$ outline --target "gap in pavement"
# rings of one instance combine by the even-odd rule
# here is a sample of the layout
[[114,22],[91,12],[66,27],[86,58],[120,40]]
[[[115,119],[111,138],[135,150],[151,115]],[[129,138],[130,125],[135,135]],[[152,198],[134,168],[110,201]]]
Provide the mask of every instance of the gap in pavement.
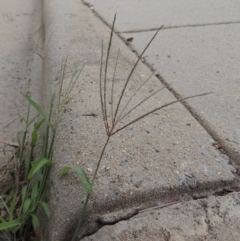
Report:
[[[167,29],[185,28],[188,27],[198,27],[211,26],[220,25],[233,24],[240,23],[240,21],[230,21],[228,22],[221,22],[215,23],[199,24],[193,24],[181,25],[169,26],[165,27],[163,26],[162,30]],[[153,31],[157,31],[159,29],[157,28],[148,28],[150,29],[136,30],[131,30],[127,31],[115,32],[116,34],[133,33],[149,32]],[[110,27],[105,21],[98,16],[104,23]]]

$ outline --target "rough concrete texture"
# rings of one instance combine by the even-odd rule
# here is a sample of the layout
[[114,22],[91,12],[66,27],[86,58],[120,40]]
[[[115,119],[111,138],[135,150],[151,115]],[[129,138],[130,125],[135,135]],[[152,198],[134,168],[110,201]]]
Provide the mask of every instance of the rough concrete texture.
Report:
[[237,0],[230,0],[226,1],[222,0],[204,0],[200,1],[194,0],[180,0],[176,1],[172,0],[150,0],[131,0],[132,1],[124,0],[119,1],[109,0],[83,0],[84,3],[90,6],[92,10],[96,12],[109,25],[111,25],[114,14],[117,13],[118,19],[116,26],[116,31],[123,32],[140,31],[159,28],[163,23],[165,28],[180,27],[191,25],[192,26],[199,25],[201,26],[210,24],[212,25],[219,24],[224,22],[229,23],[236,22],[240,23],[239,9],[240,11],[240,2]]
[[[234,182],[234,174],[235,170],[229,163],[229,158],[213,147],[210,136],[181,104],[177,104],[156,113],[115,135],[109,145],[100,168],[93,194],[90,199],[86,221],[87,225],[83,229],[80,236],[95,232],[99,227],[97,220],[99,216],[116,211],[122,211],[118,219],[123,219],[137,207],[145,207],[163,203],[173,197],[180,196],[184,199],[211,194]],[[99,68],[101,52],[101,40],[104,40],[104,50],[106,51],[110,30],[97,19],[87,6],[76,0],[67,2],[58,0],[50,1],[45,0],[43,5],[45,34],[44,39],[45,60],[44,68],[45,80],[43,84],[46,93],[52,83],[57,85],[63,57],[68,56],[67,73],[66,77],[69,79],[76,63],[86,63],[84,70],[72,94],[72,98],[67,105],[62,118],[56,140],[54,162],[50,179],[51,187],[49,202],[52,212],[51,217],[44,229],[47,240],[69,240],[78,218],[85,196],[80,183],[74,174],[70,174],[61,180],[56,177],[58,173],[64,166],[82,166],[91,178],[106,137],[100,109],[99,92]],[[125,80],[136,60],[135,55],[129,51],[122,41],[115,36],[109,63],[109,77],[111,79],[118,47],[121,51],[116,75],[115,88],[115,96],[118,96]],[[127,122],[151,109],[176,99],[165,88],[124,120],[119,126]],[[151,73],[141,62],[133,75],[126,94],[128,98]],[[157,78],[153,77],[150,82],[135,96],[131,103],[132,106],[154,91],[163,86]],[[200,96],[196,101],[202,101]]]
[[133,240],[140,241],[144,240],[159,241],[198,241],[203,240],[214,241],[212,240],[221,241],[239,241],[240,217],[240,211],[239,207],[240,203],[240,193],[233,193],[229,195],[220,197],[213,196],[206,198],[193,201],[186,201],[166,208],[153,210],[139,214],[126,221],[122,221],[114,225],[107,225],[102,228],[94,235],[81,239],[84,241],[93,241],[97,240],[112,241],[128,241]]
[[[198,2],[178,1],[178,3],[169,1],[156,2],[149,4],[145,1],[134,1],[130,3],[123,1],[117,4],[107,1],[85,1],[100,17],[106,21],[109,26],[112,22],[112,15],[116,12],[118,12],[119,21],[116,29],[121,33],[126,32],[135,32],[147,30],[141,33],[120,34],[126,39],[133,37],[132,47],[139,53],[144,47],[155,32],[148,31],[158,27],[162,24],[173,29],[162,31],[155,42],[149,49],[149,53],[145,58],[146,62],[151,65],[153,69],[157,69],[164,79],[178,95],[185,96],[190,93],[193,93],[199,90],[208,91],[212,90],[214,94],[207,98],[201,103],[195,103],[195,100],[188,102],[194,113],[201,121],[211,134],[224,146],[228,153],[235,161],[239,161],[239,140],[240,132],[238,124],[239,120],[239,101],[238,97],[239,87],[238,79],[239,75],[237,71],[238,67],[240,49],[237,44],[239,28],[239,16],[235,15],[240,8],[239,2],[235,1],[217,1]],[[202,110],[208,105],[207,111]]]
[[[164,28],[170,28],[161,32],[149,49],[149,51],[144,57],[146,63],[159,72],[161,76],[177,96],[182,97],[186,96],[191,93],[195,93],[212,91],[213,93],[200,102],[194,100],[190,100],[186,103],[191,111],[211,134],[235,161],[239,163],[239,155],[240,131],[238,123],[240,119],[239,112],[240,101],[238,97],[240,89],[239,82],[238,64],[240,53],[240,49],[237,43],[239,38],[240,18],[238,14],[240,8],[239,1],[191,1],[185,0],[176,2],[172,1],[154,1],[150,4],[146,1],[131,1],[131,4],[124,1],[114,4],[114,1],[102,0],[104,1],[83,0],[102,19],[110,26],[112,22],[112,16],[116,11],[118,14],[118,20],[116,25],[116,29],[125,40],[133,38],[131,45],[136,52],[140,53],[154,33],[148,30],[156,29],[164,23]],[[124,34],[124,32],[129,32],[129,34]]]
[[33,98],[37,99],[39,92],[39,84],[41,79],[42,61],[38,54],[41,54],[41,43],[38,39],[41,31],[40,30],[42,17],[41,4],[41,0],[24,0],[20,2],[11,0],[7,1],[0,1],[0,7],[1,11],[0,18],[0,100],[0,150],[4,148],[7,154],[6,156],[1,150],[0,155],[0,178],[1,176],[0,190],[10,183],[13,178],[11,176],[6,170],[12,170],[14,163],[9,163],[9,155],[14,154],[7,151],[14,151],[13,146],[9,146],[9,144],[13,144],[17,145],[17,134],[23,127],[21,123],[19,115],[26,116],[27,108],[27,103],[24,99],[21,93],[27,94],[25,93],[31,89]]
[[[101,55],[101,41],[104,40],[104,52],[106,53],[110,31],[80,0],[66,1],[62,0],[24,1],[18,2],[14,1],[1,2],[2,17],[0,23],[1,63],[1,90],[0,95],[1,107],[1,141],[9,140],[19,129],[19,122],[14,122],[18,112],[25,110],[20,92],[26,92],[31,88],[34,100],[40,101],[46,106],[52,88],[58,88],[62,59],[68,57],[64,86],[65,90],[77,64],[86,65],[64,111],[56,138],[53,166],[50,177],[51,190],[48,199],[51,210],[51,219],[41,218],[46,241],[69,241],[78,219],[85,195],[78,178],[72,173],[61,179],[56,176],[64,166],[82,166],[91,178],[106,137],[100,109],[99,90],[99,71]],[[136,215],[137,224],[149,231],[145,240],[149,236],[155,238],[155,227],[162,227],[159,234],[167,240],[169,235],[181,238],[194,236],[194,229],[198,221],[200,226],[197,230],[199,236],[209,240],[216,235],[219,240],[228,233],[221,234],[221,230],[232,226],[238,228],[239,221],[235,216],[239,198],[238,193],[220,198],[213,197],[196,201],[186,201],[195,198],[202,198],[221,191],[235,183],[235,168],[229,164],[230,158],[212,145],[212,138],[183,105],[179,103],[153,114],[113,136],[108,146],[99,171],[93,193],[90,198],[85,224],[78,238],[94,233],[107,222],[112,224],[129,218],[137,214],[136,210],[161,205],[177,198],[185,203],[161,210],[163,218],[156,220],[159,211],[147,212]],[[115,34],[110,57],[108,79],[112,78],[118,49],[121,50],[116,75],[114,97],[116,108],[116,100],[132,67],[137,58]],[[120,127],[147,111],[177,99],[165,88],[117,124]],[[152,73],[141,61],[130,81],[120,111],[135,91]],[[228,6],[222,1],[217,5],[212,2],[212,15],[217,23],[222,9],[232,13],[232,17],[222,15],[224,21],[238,21],[235,12],[239,3],[230,0]],[[132,100],[127,110],[163,86],[154,75]],[[198,105],[209,97],[204,96],[189,102]],[[112,236],[116,234],[114,228],[119,231],[118,225],[126,223],[122,222],[112,227]],[[190,12],[198,12],[189,6],[186,15],[191,16]],[[205,1],[201,9],[207,9],[210,3]],[[96,235],[100,235],[109,227],[104,227]],[[130,229],[125,235],[134,235]],[[189,226],[181,225],[184,219]],[[168,223],[172,225],[172,229],[168,231]],[[191,91],[188,95],[200,93]],[[194,218],[194,214],[202,218]],[[179,219],[171,218],[179,215]],[[194,227],[188,231],[186,227]],[[111,110],[111,103],[107,107]],[[43,76],[40,74],[43,67]],[[129,223],[136,219],[132,218]],[[180,15],[185,13],[179,11]]]
[[[240,129],[239,125],[240,117],[239,111],[240,107],[240,100],[239,96],[240,88],[240,78],[238,64],[240,61],[240,48],[237,43],[240,36],[240,24],[231,24],[229,25],[210,26],[191,28],[187,28],[164,30],[159,34],[149,49],[149,51],[144,57],[146,62],[152,66],[152,68],[158,71],[162,77],[177,94],[182,98],[190,94],[208,92],[213,92],[211,95],[207,96],[200,101],[194,100],[186,101],[192,111],[209,131],[225,148],[234,160],[239,161],[240,145]],[[128,34],[123,35],[126,39],[130,37],[134,38],[132,44],[133,48],[140,52],[154,32],[144,32],[146,33]]]
[[43,68],[38,66],[36,58],[41,58],[37,55],[39,44],[37,47],[37,42],[39,35],[42,20],[41,1],[37,0],[33,1],[27,0],[23,0],[20,4],[13,0],[0,2],[1,15],[0,20],[0,47],[1,51],[0,60],[0,80],[1,78],[0,87],[0,111],[1,115],[0,122],[0,137],[6,141],[10,141],[12,137],[16,138],[16,130],[19,130],[20,118],[18,118],[18,114],[24,115],[26,112],[26,103],[20,92],[25,93],[31,88],[35,94],[37,89],[39,91],[38,81],[41,79],[38,70]]

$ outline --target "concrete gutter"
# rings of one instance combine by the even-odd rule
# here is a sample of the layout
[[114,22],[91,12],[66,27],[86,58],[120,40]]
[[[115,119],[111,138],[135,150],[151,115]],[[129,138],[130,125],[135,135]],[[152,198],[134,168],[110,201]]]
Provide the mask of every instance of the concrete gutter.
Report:
[[[178,197],[182,200],[189,200],[214,194],[235,183],[235,168],[229,164],[229,159],[212,145],[212,138],[181,104],[176,104],[145,119],[124,130],[113,138],[107,149],[89,205],[85,224],[79,235],[80,238],[95,232],[102,226],[98,219],[115,212],[116,216],[112,223],[128,218],[136,210],[163,204],[174,198]],[[73,0],[68,2],[56,1],[44,1],[44,46],[45,54],[44,75],[46,92],[54,81],[58,79],[60,71],[62,58],[67,56],[69,75],[77,63],[85,64],[84,70],[67,106],[60,125],[55,146],[54,163],[50,178],[51,188],[49,199],[52,214],[44,228],[46,240],[70,240],[81,210],[85,194],[77,177],[73,174],[61,179],[56,178],[58,173],[64,166],[82,166],[91,178],[106,137],[100,111],[99,92],[99,68],[101,53],[101,43],[103,39],[105,52],[108,43],[110,32],[109,28],[96,18],[90,9],[79,1]],[[112,73],[118,48],[121,52],[116,79],[116,92],[121,90],[123,82],[137,58],[116,35],[114,37],[109,68]],[[165,88],[149,102],[126,120],[127,121],[150,109],[171,101],[176,98]],[[140,63],[132,79],[127,95],[130,96],[134,91],[151,73],[147,67]],[[154,76],[132,103],[137,103],[145,96],[163,85]],[[88,116],[89,113],[94,113],[94,116]]]

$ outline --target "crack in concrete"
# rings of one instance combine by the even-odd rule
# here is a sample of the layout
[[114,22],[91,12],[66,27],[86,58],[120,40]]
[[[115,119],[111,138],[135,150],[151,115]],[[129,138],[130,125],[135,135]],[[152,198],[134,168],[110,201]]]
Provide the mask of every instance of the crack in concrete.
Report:
[[[195,27],[214,26],[220,25],[235,24],[239,24],[240,22],[240,21],[227,21],[223,22],[219,22],[194,24],[178,25],[168,26],[164,26],[162,29],[162,30],[167,29],[173,29],[191,27]],[[132,33],[138,33],[145,32],[156,31],[158,30],[160,26],[157,28],[152,28],[137,30],[116,31],[114,31],[117,35],[121,34]],[[111,29],[112,26],[102,17],[96,12],[91,4],[82,0],[82,3],[90,9],[95,15],[97,17],[107,26]]]
[[[213,196],[225,196],[229,195],[233,192],[239,192],[240,190],[238,186],[236,185],[237,186],[232,186],[231,189],[225,188],[224,188],[220,191],[215,191],[217,192],[207,195],[202,195],[197,197],[194,195],[190,195],[191,198],[188,200],[184,200],[184,196],[179,196],[179,201],[171,202],[162,205],[156,206],[149,206],[143,209],[134,208],[134,207],[124,210],[108,213],[97,217],[95,221],[92,222],[94,227],[95,228],[81,237],[82,238],[90,236],[96,233],[102,228],[105,226],[109,226],[114,225],[122,221],[126,221],[129,220],[134,217],[141,214],[146,211],[147,212],[152,212],[156,210],[157,209],[167,208],[169,206],[176,204],[181,203],[185,201],[200,200],[200,204],[203,208],[206,215],[206,217],[205,221],[207,225],[208,229],[208,233],[209,233],[213,230],[209,217],[208,210],[208,203],[205,199],[210,197]],[[239,203],[239,200],[236,201]]]
[[[205,220],[204,220],[207,226],[207,231],[208,233],[211,232],[212,228],[210,222],[208,210],[208,202],[205,200],[201,200],[199,203],[203,209],[205,213],[205,218],[206,216]],[[207,238],[206,236],[205,239]]]
[[[239,24],[240,22],[240,21],[228,21],[226,22],[211,23],[199,24],[192,24],[169,26],[164,26],[162,29],[162,30],[167,29],[174,29],[190,27],[199,27],[220,25],[235,24]],[[147,29],[137,30],[133,30],[121,31],[115,33],[117,34],[121,34],[132,33],[136,33],[147,32],[156,31],[160,28],[151,28]]]
[[138,209],[134,209],[124,213],[119,212],[117,213],[112,213],[105,215],[99,216],[97,220],[100,226],[109,225],[113,225],[121,221],[126,220],[127,220],[133,217],[139,213]]

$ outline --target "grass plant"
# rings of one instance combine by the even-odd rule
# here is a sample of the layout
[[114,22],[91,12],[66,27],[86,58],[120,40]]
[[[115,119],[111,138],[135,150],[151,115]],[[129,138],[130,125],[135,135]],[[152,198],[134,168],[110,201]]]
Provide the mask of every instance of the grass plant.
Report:
[[[120,96],[116,102],[116,108],[113,107],[114,103],[114,87],[115,77],[119,54],[119,50],[117,55],[116,62],[111,83],[108,83],[107,78],[109,58],[112,43],[113,39],[114,27],[116,19],[116,15],[115,14],[110,35],[106,57],[105,65],[103,67],[103,43],[102,46],[102,52],[101,57],[99,82],[100,84],[100,98],[102,114],[103,121],[106,133],[106,139],[102,149],[97,163],[95,169],[93,176],[91,180],[87,177],[86,172],[80,167],[67,167],[63,168],[59,174],[60,178],[71,170],[73,170],[77,173],[83,187],[86,193],[85,201],[81,211],[79,219],[73,235],[71,241],[75,241],[79,234],[84,221],[84,219],[90,196],[92,194],[95,181],[99,168],[103,159],[104,154],[111,138],[117,133],[123,130],[129,126],[135,123],[153,113],[174,104],[178,102],[183,101],[188,99],[206,95],[207,93],[196,95],[173,101],[166,104],[160,106],[147,112],[132,120],[122,126],[120,125],[120,121],[127,117],[130,113],[164,88],[161,88],[151,94],[145,98],[127,112],[127,108],[132,99],[143,86],[145,84],[149,81],[153,74],[142,83],[132,95],[128,100],[124,107],[120,109],[126,89],[137,66],[142,57],[149,46],[163,26],[158,29],[138,58],[136,62],[132,68],[129,74],[121,91]],[[110,110],[107,109],[107,99],[111,99],[111,106]],[[108,98],[107,94],[110,87],[110,97]]]
[[[46,200],[49,189],[49,185],[47,182],[52,161],[54,140],[59,121],[65,105],[69,99],[70,94],[81,72],[78,67],[77,67],[73,73],[67,88],[64,94],[62,92],[63,83],[67,64],[67,59],[62,64],[60,81],[58,94],[58,98],[55,102],[56,96],[55,90],[52,91],[51,97],[49,103],[48,111],[46,112],[32,99],[30,93],[23,95],[28,103],[27,114],[25,118],[21,116],[21,119],[24,124],[23,130],[18,133],[18,147],[13,156],[16,162],[14,174],[15,180],[15,184],[9,189],[0,194],[0,202],[2,209],[7,213],[6,217],[0,216],[0,231],[5,239],[17,241],[18,240],[26,241],[27,240],[31,240],[30,236],[36,236],[35,232],[37,231],[40,225],[39,219],[37,213],[39,206],[41,206],[47,216],[50,216],[50,210]],[[35,155],[34,150],[38,144],[41,145],[41,153],[37,156]],[[37,111],[37,115],[30,120],[31,106]],[[54,109],[54,103],[58,103],[56,105],[56,111],[53,113]],[[52,118],[54,113],[56,118]],[[43,141],[41,138],[43,135]]]

